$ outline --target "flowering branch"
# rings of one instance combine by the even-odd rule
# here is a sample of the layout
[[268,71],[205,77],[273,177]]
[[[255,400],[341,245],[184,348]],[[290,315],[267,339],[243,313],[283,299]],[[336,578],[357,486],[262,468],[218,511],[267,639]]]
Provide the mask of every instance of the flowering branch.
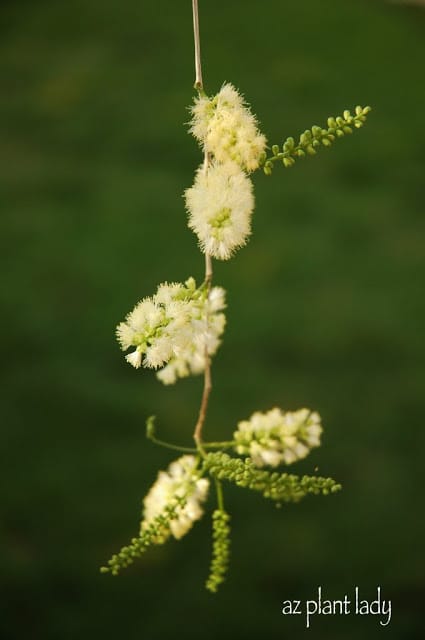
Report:
[[225,83],[217,94],[208,97],[204,92],[201,66],[198,1],[192,0],[195,54],[195,87],[197,95],[191,108],[190,132],[198,142],[203,152],[203,162],[196,172],[193,185],[184,193],[189,227],[197,237],[200,249],[205,255],[205,279],[199,287],[191,276],[184,283],[166,282],[160,285],[152,296],[143,298],[117,327],[116,334],[123,351],[132,350],[124,357],[135,369],[148,368],[156,370],[157,378],[165,385],[174,384],[178,379],[191,375],[203,374],[204,380],[201,402],[193,436],[197,448],[184,447],[158,439],[155,434],[154,417],[147,418],[146,437],[155,444],[184,454],[169,464],[168,469],[160,472],[144,499],[139,535],[112,557],[102,571],[116,574],[144,553],[150,546],[164,543],[171,537],[181,539],[201,517],[211,482],[215,483],[217,502],[212,519],[212,558],[206,588],[214,593],[225,578],[229,559],[230,538],[229,515],[224,507],[222,481],[229,481],[239,487],[254,490],[276,503],[297,502],[308,494],[325,495],[336,493],[341,487],[333,478],[288,474],[274,469],[296,463],[321,444],[322,426],[319,414],[304,408],[294,411],[285,411],[277,407],[265,412],[256,411],[248,419],[239,421],[231,440],[205,442],[202,437],[212,387],[211,362],[220,345],[225,326],[225,290],[212,284],[213,272],[212,259],[228,260],[249,241],[254,201],[251,173],[261,168],[268,176],[277,160],[289,168],[300,156],[313,155],[320,146],[329,146],[338,138],[363,125],[370,108],[356,107],[354,116],[346,110],[341,118],[329,118],[327,130],[316,126],[302,133],[297,144],[293,138],[287,138],[282,147],[272,145],[271,156],[267,156],[267,141],[248,105],[232,84]]

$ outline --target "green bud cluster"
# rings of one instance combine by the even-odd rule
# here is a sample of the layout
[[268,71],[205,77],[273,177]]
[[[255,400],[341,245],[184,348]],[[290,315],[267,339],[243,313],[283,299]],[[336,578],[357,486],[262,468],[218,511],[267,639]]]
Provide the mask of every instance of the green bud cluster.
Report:
[[285,502],[299,502],[306,494],[325,495],[336,492],[341,489],[341,485],[336,483],[332,478],[326,478],[318,476],[299,476],[291,474],[265,471],[256,468],[249,458],[242,459],[234,458],[223,452],[215,452],[207,454],[203,463],[205,470],[218,479],[231,481],[238,486],[258,491],[266,498],[271,499],[278,503]]
[[168,505],[161,514],[154,518],[150,524],[140,531],[140,536],[131,540],[131,544],[124,547],[108,561],[108,565],[100,568],[101,573],[110,573],[117,576],[120,570],[126,568],[134,562],[134,560],[142,556],[150,546],[164,543],[168,537],[170,530],[170,523],[178,517],[178,512],[186,503],[186,498],[182,498],[176,497],[172,505]]
[[261,164],[266,175],[271,175],[275,161],[281,161],[286,168],[293,166],[297,159],[316,154],[319,147],[330,147],[336,139],[352,133],[354,129],[358,129],[362,127],[366,120],[367,114],[371,111],[371,107],[367,106],[366,107],[356,106],[354,115],[348,110],[343,111],[343,116],[333,117],[329,117],[327,121],[327,128],[323,128],[315,125],[310,129],[305,130],[300,136],[297,144],[293,137],[288,137],[281,147],[276,144],[271,147],[272,154],[269,158],[264,153],[261,159]]
[[229,527],[230,516],[222,509],[217,509],[213,512],[212,519],[213,547],[212,552],[212,558],[209,577],[206,582],[206,589],[214,593],[217,592],[219,585],[224,582],[229,562],[230,548],[230,525]]

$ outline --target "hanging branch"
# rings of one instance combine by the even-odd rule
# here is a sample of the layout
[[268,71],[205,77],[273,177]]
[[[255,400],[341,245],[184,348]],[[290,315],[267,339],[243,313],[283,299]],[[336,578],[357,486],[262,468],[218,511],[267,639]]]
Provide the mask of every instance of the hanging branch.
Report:
[[239,422],[230,439],[219,442],[205,442],[202,437],[212,388],[211,361],[220,345],[225,326],[225,290],[212,284],[213,276],[212,258],[229,261],[250,239],[254,197],[250,174],[259,169],[269,176],[277,163],[289,168],[300,158],[307,156],[362,127],[371,108],[357,106],[353,115],[346,109],[341,117],[327,119],[327,128],[314,126],[304,131],[296,142],[293,137],[287,137],[283,145],[271,145],[271,155],[267,155],[267,141],[248,105],[232,84],[225,83],[217,94],[209,97],[204,90],[201,61],[198,0],[192,0],[195,61],[195,87],[197,95],[191,108],[190,132],[198,142],[203,153],[203,162],[196,172],[193,185],[184,193],[189,228],[196,234],[201,252],[205,254],[205,277],[199,287],[191,276],[183,283],[167,282],[159,285],[154,295],[143,298],[117,327],[117,338],[123,350],[134,349],[124,357],[136,369],[143,367],[157,370],[157,378],[167,386],[188,375],[203,374],[204,380],[201,402],[193,436],[197,448],[170,443],[156,437],[153,417],[147,419],[146,436],[152,443],[184,454],[162,471],[144,498],[139,534],[101,569],[115,575],[154,545],[164,544],[170,537],[181,539],[204,514],[203,508],[211,483],[216,487],[216,505],[212,519],[212,558],[206,588],[213,592],[224,582],[228,566],[230,543],[230,516],[224,506],[222,481],[255,491],[276,504],[297,502],[308,495],[331,495],[342,487],[330,477],[297,475],[279,471],[278,467],[286,467],[304,458],[321,443],[322,426],[319,414],[308,409],[285,411],[277,407],[264,412],[255,412],[247,419]]

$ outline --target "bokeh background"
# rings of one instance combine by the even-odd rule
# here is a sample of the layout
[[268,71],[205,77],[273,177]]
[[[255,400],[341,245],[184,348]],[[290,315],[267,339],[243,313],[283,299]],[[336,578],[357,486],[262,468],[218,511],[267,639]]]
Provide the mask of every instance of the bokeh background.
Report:
[[[288,171],[277,166],[272,177],[254,175],[257,203],[252,240],[232,262],[216,264],[215,281],[228,289],[228,327],[213,369],[214,387],[206,430],[207,438],[228,438],[238,420],[277,405],[292,410],[306,405],[321,412],[325,426],[323,445],[292,470],[332,475],[344,483],[343,493],[327,498],[311,498],[279,511],[253,494],[227,487],[226,502],[233,519],[232,565],[228,581],[216,597],[202,590],[209,566],[210,535],[207,517],[184,539],[154,550],[117,579],[99,574],[99,566],[137,532],[140,502],[161,467],[165,468],[174,456],[144,440],[144,419],[155,412],[161,437],[189,445],[203,383],[198,377],[165,389],[151,373],[127,366],[114,338],[114,327],[140,298],[153,292],[160,281],[203,277],[203,260],[188,228],[181,196],[202,157],[185,129],[194,80],[191,6],[189,1],[83,0],[16,0],[1,3],[0,71],[2,300],[2,547],[0,628],[4,639],[142,638],[160,640],[179,634],[186,639],[311,637],[331,639],[422,637],[425,568],[423,499],[425,343],[424,338],[425,221],[423,208],[425,12],[424,8],[361,0],[200,1],[203,63],[206,89],[214,93],[226,79],[246,94],[271,143],[278,142],[359,103],[374,106],[366,128]],[[313,597],[319,584],[328,598],[341,598],[358,584],[363,596],[373,600],[378,584],[394,605],[391,625],[381,628],[377,617],[316,617],[306,632],[304,617],[282,617],[282,601]]]

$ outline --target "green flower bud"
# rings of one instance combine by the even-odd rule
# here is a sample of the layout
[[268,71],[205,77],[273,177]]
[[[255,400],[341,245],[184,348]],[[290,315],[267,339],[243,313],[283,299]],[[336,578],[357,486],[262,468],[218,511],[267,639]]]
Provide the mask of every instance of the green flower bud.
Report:
[[294,138],[290,137],[289,136],[283,145],[283,150],[286,152],[290,152],[294,149],[295,145],[295,143]]

